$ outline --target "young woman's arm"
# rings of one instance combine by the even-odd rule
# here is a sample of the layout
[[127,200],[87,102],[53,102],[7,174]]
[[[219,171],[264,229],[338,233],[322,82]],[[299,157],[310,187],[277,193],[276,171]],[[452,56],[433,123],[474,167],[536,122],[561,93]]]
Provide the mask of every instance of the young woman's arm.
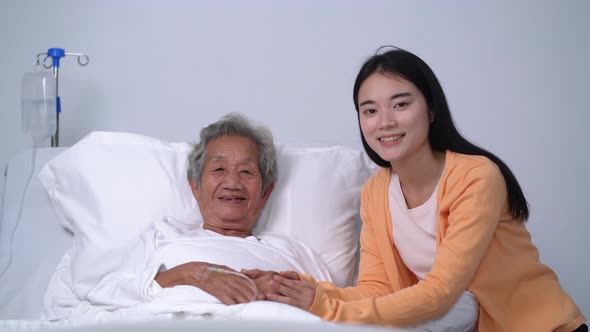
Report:
[[[338,288],[333,283],[320,282],[318,286],[325,291],[328,297],[345,301],[351,301],[358,300],[369,297],[378,297],[393,293],[390,281],[385,272],[386,268],[376,243],[374,235],[375,233],[372,220],[365,213],[361,212],[361,216],[363,223],[360,240],[361,244],[361,250],[358,281],[356,287]],[[306,277],[301,278],[306,280]],[[361,211],[365,210],[361,208]]]
[[[414,285],[385,296],[345,302],[340,299],[347,299],[346,294],[359,294],[358,290],[340,290],[324,285],[318,287],[310,311],[327,320],[372,323],[399,326],[410,325],[441,316],[447,312],[466,289],[486,252],[501,214],[506,208],[507,196],[505,182],[498,168],[491,162],[482,161],[478,163],[469,163],[468,167],[459,165],[454,169],[447,170],[439,189],[443,196],[439,201],[439,226],[440,242],[432,269],[423,280]],[[370,236],[364,233],[363,244],[363,262],[359,277],[359,288],[364,289],[369,285],[377,285],[383,282],[388,268],[401,268],[394,263],[384,260],[385,266],[378,263],[376,248],[386,248],[385,241],[393,241],[374,224],[374,233]],[[374,217],[368,208],[368,220]],[[389,281],[402,283],[401,279]]]

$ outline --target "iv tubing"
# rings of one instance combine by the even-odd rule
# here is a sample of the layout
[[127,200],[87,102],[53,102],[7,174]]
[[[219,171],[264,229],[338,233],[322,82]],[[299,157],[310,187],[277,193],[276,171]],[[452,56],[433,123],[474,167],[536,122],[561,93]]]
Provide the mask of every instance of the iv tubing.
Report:
[[[36,166],[36,159],[37,151],[40,146],[40,142],[34,139],[34,146],[32,150],[32,165],[31,170],[28,177],[27,184],[22,194],[20,207],[17,219],[11,234],[10,240],[9,257],[8,262],[4,270],[0,274],[0,280],[7,273],[12,264],[12,256],[13,250],[16,231],[21,221],[22,217],[24,202],[34,174]],[[3,221],[3,212],[0,216],[0,235],[2,231]],[[4,208],[6,187],[5,188],[2,201],[2,208]],[[4,211],[4,209],[1,210]]]

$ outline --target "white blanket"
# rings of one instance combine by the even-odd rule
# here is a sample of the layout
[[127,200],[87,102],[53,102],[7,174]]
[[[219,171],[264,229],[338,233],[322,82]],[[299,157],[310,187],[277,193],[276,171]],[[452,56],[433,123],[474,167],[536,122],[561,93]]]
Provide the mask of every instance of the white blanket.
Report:
[[[317,317],[293,307],[266,301],[260,301],[237,305],[224,305],[214,297],[196,287],[184,286],[162,289],[153,280],[159,269],[166,269],[191,261],[200,261],[229,266],[235,270],[256,268],[277,271],[294,270],[309,274],[320,280],[331,280],[329,273],[317,256],[307,246],[273,234],[261,234],[245,238],[223,236],[194,225],[168,219],[159,223],[145,233],[136,245],[118,255],[101,255],[101,251],[110,251],[108,244],[104,244],[104,248],[95,244],[97,257],[108,257],[113,262],[76,262],[76,246],[64,255],[49,285],[45,298],[47,319],[55,323],[41,325],[68,326],[109,321],[130,321],[180,317],[191,319],[269,319],[276,320],[319,321]],[[113,266],[119,267],[110,271],[103,270]]]
[[[204,292],[196,294],[194,287],[184,286],[179,286],[163,290],[156,295],[152,301],[138,304],[128,308],[122,308],[112,311],[107,310],[101,307],[91,305],[87,302],[77,305],[75,309],[71,311],[71,317],[54,321],[46,320],[10,320],[0,321],[0,331],[33,331],[51,329],[56,329],[122,322],[126,323],[167,320],[234,320],[304,322],[314,322],[324,324],[328,322],[321,322],[320,318],[300,309],[283,304],[266,301],[259,301],[229,306],[221,304]],[[203,301],[199,302],[200,294]]]
[[[109,257],[109,261],[96,262],[92,261],[75,262],[75,246],[64,255],[49,285],[45,300],[47,315],[45,320],[22,320],[0,321],[0,331],[29,331],[68,328],[87,325],[106,324],[104,330],[110,330],[113,323],[146,322],[166,320],[247,320],[254,323],[262,321],[291,323],[310,322],[314,324],[305,330],[352,330],[356,327],[330,324],[305,311],[283,304],[266,301],[259,301],[236,305],[225,305],[209,294],[193,286],[180,286],[162,289],[152,280],[160,267],[169,268],[190,261],[204,261],[228,266],[236,270],[244,268],[256,268],[279,271],[294,270],[313,275],[317,280],[331,280],[327,270],[311,250],[303,245],[272,234],[262,234],[244,239],[224,236],[173,220],[168,220],[157,224],[142,237],[136,246],[117,254],[102,255],[111,250],[107,243],[104,247],[96,246],[96,257]],[[393,329],[388,331],[472,331],[475,323],[458,324],[457,319],[464,311],[477,310],[477,304],[467,291],[448,314],[438,319],[409,328]],[[251,330],[262,331],[275,331],[266,326],[253,324]],[[242,326],[229,324],[227,328],[233,330],[242,328]],[[360,326],[358,330],[379,330],[372,327]],[[114,265],[118,268],[105,270]]]

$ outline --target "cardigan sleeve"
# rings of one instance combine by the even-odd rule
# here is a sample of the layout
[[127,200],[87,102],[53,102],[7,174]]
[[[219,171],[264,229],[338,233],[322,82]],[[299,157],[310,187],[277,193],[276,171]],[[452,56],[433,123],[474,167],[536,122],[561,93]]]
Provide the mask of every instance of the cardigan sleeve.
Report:
[[[345,301],[352,301],[370,297],[377,297],[392,293],[393,290],[385,272],[385,269],[381,255],[376,245],[375,234],[372,221],[367,211],[370,199],[367,194],[366,184],[361,199],[360,217],[363,222],[360,238],[361,245],[360,254],[359,274],[357,280],[357,285],[354,287],[338,288],[332,283],[324,282],[320,282],[316,293],[324,294],[332,299],[337,299]],[[317,305],[321,305],[320,302],[314,302],[310,311],[314,312],[313,307]],[[304,279],[310,280],[310,278],[306,277]]]
[[[468,166],[457,166],[447,171],[439,188],[439,240],[436,257],[432,268],[425,278],[414,285],[380,297],[365,298],[354,301],[344,301],[340,298],[332,297],[335,292],[318,289],[310,311],[327,320],[370,323],[394,326],[404,326],[411,325],[441,316],[448,312],[463,291],[465,291],[486,252],[507,200],[507,196],[504,178],[495,164],[489,162],[467,163]],[[367,263],[361,265],[361,269],[379,268],[377,260],[379,256],[369,242],[372,238],[365,233],[363,246],[370,245],[362,254]],[[371,272],[360,271],[360,279],[372,276]],[[367,216],[369,222],[364,224],[371,224],[371,217]]]

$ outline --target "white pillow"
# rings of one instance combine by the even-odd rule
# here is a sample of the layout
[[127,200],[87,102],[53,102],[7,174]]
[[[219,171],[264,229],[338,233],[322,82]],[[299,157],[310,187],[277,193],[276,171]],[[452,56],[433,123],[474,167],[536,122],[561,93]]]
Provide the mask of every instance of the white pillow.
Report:
[[349,286],[353,284],[357,265],[357,254],[359,242],[360,220],[359,213],[361,188],[374,169],[368,166],[370,162],[363,151],[339,146],[327,147],[298,147],[276,144],[278,159],[278,179],[274,190],[267,204],[268,215],[263,214],[257,225],[257,229],[281,233],[305,243],[313,249],[327,266],[336,284],[340,286]]
[[[40,180],[50,196],[57,215],[62,224],[74,233],[74,254],[72,268],[78,294],[84,294],[89,286],[84,283],[87,263],[104,264],[114,260],[106,256],[118,254],[121,248],[132,246],[149,224],[167,215],[183,220],[201,219],[199,210],[186,179],[187,157],[191,147],[185,143],[169,143],[153,138],[127,133],[94,132],[49,162],[39,173]],[[276,232],[304,242],[318,253],[332,274],[336,283],[342,286],[351,285],[357,264],[356,257],[359,236],[358,232],[360,195],[361,186],[371,173],[363,151],[341,147],[319,148],[298,148],[277,144],[278,178],[274,191],[256,227],[257,232]],[[108,242],[113,251],[96,253],[95,247],[103,247]],[[102,265],[100,271],[109,268]]]
[[114,270],[122,261],[121,252],[133,246],[140,235],[151,223],[168,215],[183,220],[199,218],[200,214],[186,179],[187,156],[190,146],[184,143],[169,143],[139,135],[123,133],[94,132],[51,160],[40,172],[38,176],[50,197],[56,213],[62,225],[74,233],[71,266],[76,294],[85,294],[90,290],[97,275],[87,267],[97,265],[100,272]]

